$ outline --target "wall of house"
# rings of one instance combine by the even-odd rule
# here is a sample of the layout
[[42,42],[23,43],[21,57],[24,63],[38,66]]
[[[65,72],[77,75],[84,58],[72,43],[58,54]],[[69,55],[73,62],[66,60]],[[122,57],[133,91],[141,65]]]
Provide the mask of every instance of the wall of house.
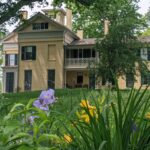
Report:
[[9,72],[14,72],[14,92],[18,91],[17,90],[18,74],[18,67],[16,66],[5,66],[5,55],[8,54],[18,54],[18,34],[16,33],[11,33],[13,34],[7,35],[9,36],[5,38],[2,43],[3,43],[3,53],[2,51],[3,59],[2,68],[3,72],[2,77],[2,91],[3,93],[7,92],[5,91],[6,87],[6,73]]
[[[36,40],[28,42],[22,41],[19,46],[21,50],[22,45],[23,46],[27,46],[31,45],[36,46],[36,60],[20,60],[19,63],[19,85],[20,91],[24,91],[24,71],[27,70],[32,70],[32,89],[30,90],[38,90],[47,89],[48,87],[48,73],[47,75],[48,69],[55,69],[55,88],[62,88],[63,86],[63,72],[64,56],[63,43],[63,39],[59,39],[55,40],[53,39],[49,39],[49,41],[44,41],[46,42],[40,41],[36,41]],[[51,46],[55,46],[55,50],[53,56],[55,56],[52,60],[50,56],[49,57],[49,52],[48,48]],[[19,53],[21,59],[21,52],[20,54]]]

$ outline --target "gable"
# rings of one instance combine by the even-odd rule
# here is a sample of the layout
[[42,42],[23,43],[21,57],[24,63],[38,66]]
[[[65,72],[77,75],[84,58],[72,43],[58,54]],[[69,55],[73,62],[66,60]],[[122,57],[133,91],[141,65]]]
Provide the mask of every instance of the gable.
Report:
[[17,43],[18,41],[18,34],[13,32],[14,33],[9,34],[11,35],[5,36],[7,37],[3,39],[3,43],[6,43],[4,42],[9,43]]
[[[60,25],[55,23],[53,20],[45,18],[41,16],[37,16],[35,19],[30,22],[29,23],[28,25],[20,30],[18,31],[21,32],[31,32],[46,31],[62,31],[65,29]],[[33,30],[33,24],[37,23],[35,24],[40,23],[38,24],[43,23],[48,23],[48,29],[44,29],[43,31],[43,29],[39,30]]]

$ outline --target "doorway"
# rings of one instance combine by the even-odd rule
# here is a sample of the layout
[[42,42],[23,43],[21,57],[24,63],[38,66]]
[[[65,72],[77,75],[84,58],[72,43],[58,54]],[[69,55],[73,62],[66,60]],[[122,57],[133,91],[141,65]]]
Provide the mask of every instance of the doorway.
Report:
[[6,75],[6,92],[13,92],[14,90],[14,72],[7,72]]

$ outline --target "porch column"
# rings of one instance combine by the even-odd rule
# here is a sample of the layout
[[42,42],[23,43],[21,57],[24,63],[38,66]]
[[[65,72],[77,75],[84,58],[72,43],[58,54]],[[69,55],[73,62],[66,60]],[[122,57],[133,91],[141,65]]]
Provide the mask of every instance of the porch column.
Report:
[[64,88],[66,88],[66,69],[64,72],[64,85],[65,83]]

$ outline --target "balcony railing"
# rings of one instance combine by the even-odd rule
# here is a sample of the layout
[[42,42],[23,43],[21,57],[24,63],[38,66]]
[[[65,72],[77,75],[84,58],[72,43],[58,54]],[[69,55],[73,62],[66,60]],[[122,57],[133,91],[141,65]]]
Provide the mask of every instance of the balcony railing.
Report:
[[65,67],[70,67],[68,68],[74,67],[78,67],[80,68],[85,67],[89,67],[87,66],[91,63],[95,63],[97,59],[95,58],[65,58]]

